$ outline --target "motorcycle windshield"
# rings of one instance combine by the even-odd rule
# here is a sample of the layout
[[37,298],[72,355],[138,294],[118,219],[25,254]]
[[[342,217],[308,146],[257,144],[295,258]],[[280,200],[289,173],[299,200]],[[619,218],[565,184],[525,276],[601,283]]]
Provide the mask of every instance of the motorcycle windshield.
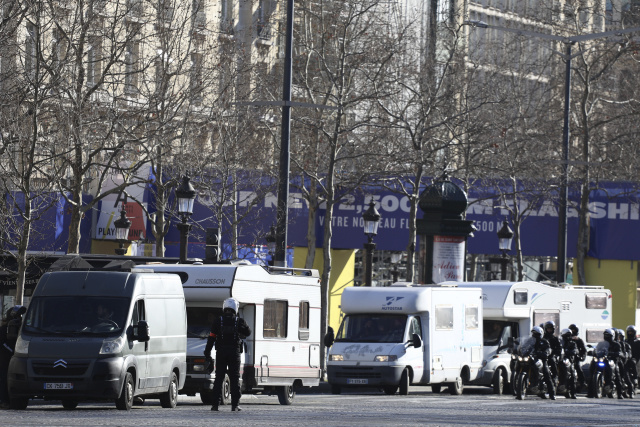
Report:
[[594,352],[596,357],[600,358],[605,357],[606,357],[609,349],[609,342],[605,341],[601,341],[603,342],[598,343],[596,347]]
[[531,354],[535,346],[536,340],[532,337],[528,337],[521,343],[518,349],[519,354],[523,356],[527,356],[527,355]]

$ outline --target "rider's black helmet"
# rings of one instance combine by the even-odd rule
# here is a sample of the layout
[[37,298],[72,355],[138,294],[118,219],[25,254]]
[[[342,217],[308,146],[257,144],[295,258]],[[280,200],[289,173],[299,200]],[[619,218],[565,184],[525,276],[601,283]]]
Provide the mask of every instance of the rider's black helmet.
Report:
[[579,328],[574,324],[570,324],[572,325],[569,325],[568,329],[570,329],[573,335],[576,336],[577,336],[579,332]]

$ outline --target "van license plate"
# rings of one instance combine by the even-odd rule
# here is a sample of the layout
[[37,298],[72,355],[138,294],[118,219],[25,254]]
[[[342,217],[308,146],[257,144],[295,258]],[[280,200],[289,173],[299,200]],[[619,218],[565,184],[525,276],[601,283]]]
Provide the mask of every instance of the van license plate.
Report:
[[68,390],[73,389],[73,383],[45,383],[44,385],[44,389],[47,390]]
[[368,379],[347,379],[347,384],[368,384]]

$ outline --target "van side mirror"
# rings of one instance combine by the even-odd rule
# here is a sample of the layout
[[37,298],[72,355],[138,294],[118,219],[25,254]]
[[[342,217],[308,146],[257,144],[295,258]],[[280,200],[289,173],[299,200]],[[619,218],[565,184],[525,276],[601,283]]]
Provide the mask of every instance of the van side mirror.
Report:
[[324,338],[324,345],[327,347],[331,347],[334,342],[335,338],[334,331],[332,327],[328,327],[328,329],[327,333]]
[[420,337],[417,333],[414,333],[410,342],[410,345],[416,348],[420,348],[422,345],[422,341]]
[[137,333],[134,338],[141,342],[148,342],[150,339],[149,331],[149,327],[147,322],[143,320],[140,320],[137,326]]

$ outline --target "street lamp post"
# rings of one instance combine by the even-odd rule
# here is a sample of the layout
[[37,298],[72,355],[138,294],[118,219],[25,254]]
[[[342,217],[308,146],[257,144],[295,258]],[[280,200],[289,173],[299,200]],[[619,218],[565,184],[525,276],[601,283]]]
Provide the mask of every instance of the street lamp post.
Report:
[[180,234],[180,263],[186,263],[187,259],[188,235],[192,225],[187,223],[188,218],[193,212],[193,207],[196,193],[193,187],[190,183],[190,179],[188,175],[185,175],[181,184],[175,191],[178,202],[178,212],[181,217],[181,223],[176,224]]
[[362,216],[364,220],[364,232],[368,239],[368,242],[364,244],[365,254],[366,258],[365,265],[365,286],[372,287],[372,276],[373,252],[376,246],[373,242],[373,238],[377,233],[379,222],[381,217],[375,207],[375,203],[372,198],[369,205],[369,208],[364,212]]
[[400,252],[393,252],[391,255],[391,262],[394,266],[394,268],[391,272],[392,276],[392,282],[395,283],[397,282],[399,278],[398,263],[401,261],[402,257],[402,253]]
[[117,255],[126,255],[126,250],[123,245],[128,241],[128,236],[131,225],[131,221],[126,217],[126,213],[124,205],[120,213],[120,218],[113,222],[116,229],[116,240],[119,244],[119,247],[114,250]]
[[560,198],[558,218],[559,222],[558,243],[557,281],[563,283],[566,279],[567,227],[568,207],[568,166],[569,162],[570,116],[571,70],[571,59],[578,54],[572,54],[572,45],[581,42],[610,37],[640,31],[640,27],[636,27],[567,37],[493,25],[488,24],[482,21],[468,20],[463,24],[479,28],[490,28],[512,33],[560,42],[565,45],[565,54],[557,52],[566,62],[565,73],[564,103],[563,118],[562,159],[562,175],[559,194]]
[[507,253],[511,250],[512,239],[514,234],[508,225],[508,223],[505,218],[502,227],[497,233],[499,241],[499,249],[502,253],[501,261],[501,280],[506,280],[508,257]]

